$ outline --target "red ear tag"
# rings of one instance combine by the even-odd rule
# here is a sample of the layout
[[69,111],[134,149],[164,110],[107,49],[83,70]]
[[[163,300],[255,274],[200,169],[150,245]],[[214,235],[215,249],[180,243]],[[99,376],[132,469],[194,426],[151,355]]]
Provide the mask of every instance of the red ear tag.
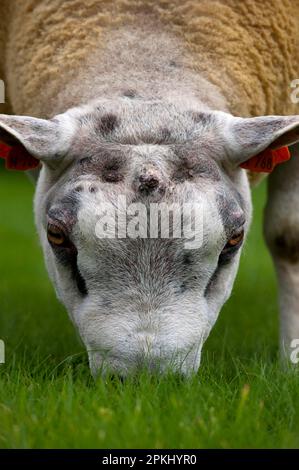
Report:
[[40,162],[29,153],[26,150],[22,145],[16,145],[11,147],[0,141],[0,158],[4,158],[6,161],[6,167],[7,169],[23,171],[33,169],[39,166]]
[[5,144],[0,141],[0,158],[2,158],[6,159],[8,156],[10,152],[10,148],[9,146]]
[[271,173],[274,169],[276,165],[284,162],[289,160],[291,156],[290,152],[287,146],[282,148],[275,150],[268,149],[264,151],[244,162],[239,166],[245,169],[249,170],[253,172],[260,172]]

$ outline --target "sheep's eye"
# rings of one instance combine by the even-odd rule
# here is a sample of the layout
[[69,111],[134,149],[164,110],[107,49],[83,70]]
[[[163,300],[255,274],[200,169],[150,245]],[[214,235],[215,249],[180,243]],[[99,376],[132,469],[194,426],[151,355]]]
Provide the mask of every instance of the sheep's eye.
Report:
[[242,241],[244,237],[244,229],[241,229],[243,230],[239,232],[234,234],[228,241],[225,247],[226,249],[237,247]]
[[67,242],[67,237],[63,230],[59,227],[55,225],[51,224],[48,224],[47,230],[47,234],[48,240],[52,245],[60,246],[64,246]]
[[225,245],[219,257],[218,264],[224,264],[230,261],[232,258],[237,252],[242,243],[244,236],[244,230],[243,228],[237,232],[235,232]]
[[228,241],[222,251],[219,257],[219,263],[222,264],[230,261],[234,255],[235,254],[236,254],[242,243],[244,236],[244,229],[242,228],[243,229],[236,231]]

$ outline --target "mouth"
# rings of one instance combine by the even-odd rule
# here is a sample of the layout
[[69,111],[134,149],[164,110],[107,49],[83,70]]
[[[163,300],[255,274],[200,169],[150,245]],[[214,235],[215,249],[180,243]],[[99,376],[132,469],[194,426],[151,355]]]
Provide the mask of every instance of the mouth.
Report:
[[89,362],[91,371],[94,377],[101,376],[107,376],[116,375],[123,378],[133,375],[139,374],[143,371],[148,374],[159,375],[173,373],[183,376],[189,376],[197,372],[200,364],[200,360],[202,344],[198,344],[185,351],[176,351],[170,354],[161,351],[160,354],[152,351],[144,352],[138,352],[133,355],[128,354],[126,355],[115,354],[111,352],[105,352],[93,349],[88,349]]

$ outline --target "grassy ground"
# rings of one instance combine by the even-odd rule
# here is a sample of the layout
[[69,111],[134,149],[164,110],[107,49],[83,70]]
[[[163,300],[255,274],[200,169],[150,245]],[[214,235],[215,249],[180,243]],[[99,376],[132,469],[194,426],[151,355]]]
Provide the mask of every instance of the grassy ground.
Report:
[[95,383],[90,377],[85,353],[63,309],[56,300],[45,271],[34,228],[31,207],[33,188],[23,175],[5,173],[0,169],[0,337],[6,344],[6,365],[0,365],[0,447],[8,448],[97,447],[182,447],[231,447],[299,447],[299,372],[282,370],[277,359],[278,319],[276,301],[276,285],[270,259],[263,244],[261,228],[262,210],[265,198],[265,187],[261,186],[254,192],[255,220],[243,256],[240,270],[232,297],[223,310],[216,326],[205,347],[199,375],[188,382],[172,376],[158,379],[141,374],[139,378],[122,383],[116,379],[108,381],[99,380]]

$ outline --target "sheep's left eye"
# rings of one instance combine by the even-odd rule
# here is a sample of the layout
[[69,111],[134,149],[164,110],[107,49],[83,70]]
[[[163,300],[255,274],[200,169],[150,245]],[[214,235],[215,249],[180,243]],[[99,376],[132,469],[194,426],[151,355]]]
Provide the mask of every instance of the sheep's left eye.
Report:
[[48,224],[47,230],[47,234],[48,240],[52,245],[61,246],[65,245],[67,241],[67,237],[63,230],[57,226],[56,226],[52,224]]
[[244,230],[242,227],[242,229],[234,233],[230,239],[228,240],[221,253],[219,257],[219,263],[224,263],[230,260],[238,250],[242,243],[244,236]]
[[242,242],[244,237],[244,229],[242,228],[243,229],[233,234],[233,235],[228,241],[222,251],[220,257],[221,255],[224,259],[225,258],[231,254],[235,253],[238,249]]
[[226,248],[233,248],[239,245],[242,241],[244,237],[244,229],[242,229],[242,231],[233,235],[232,238],[230,238],[226,245]]

